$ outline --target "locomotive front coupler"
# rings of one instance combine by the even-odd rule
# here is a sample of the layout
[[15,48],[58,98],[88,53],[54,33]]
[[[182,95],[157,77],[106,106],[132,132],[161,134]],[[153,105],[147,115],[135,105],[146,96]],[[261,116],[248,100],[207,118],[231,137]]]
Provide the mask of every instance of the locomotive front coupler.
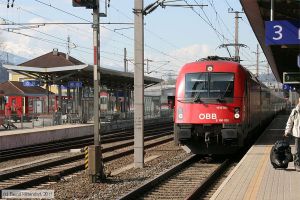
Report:
[[207,146],[207,149],[210,142],[210,138],[211,132],[205,132],[205,142]]

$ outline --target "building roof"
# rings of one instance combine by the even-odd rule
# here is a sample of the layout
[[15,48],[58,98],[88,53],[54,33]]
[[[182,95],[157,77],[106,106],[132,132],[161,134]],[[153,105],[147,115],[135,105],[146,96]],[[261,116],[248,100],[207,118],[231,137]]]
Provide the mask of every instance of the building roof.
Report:
[[[85,64],[69,55],[69,59],[66,59],[66,54],[56,51],[54,51],[20,64],[18,66],[10,65],[4,65],[4,68],[26,76],[32,79],[40,80],[43,82],[47,82],[50,84],[63,85],[67,85],[69,81],[82,81],[84,86],[93,86],[93,65]],[[101,76],[100,80],[102,85],[104,85],[111,89],[123,89],[125,88],[132,89],[134,84],[134,74],[130,72],[124,72],[105,68],[101,67],[100,70]],[[144,76],[144,83],[145,87],[147,87],[158,83],[162,80],[152,77]]]
[[[13,81],[7,81],[3,83],[0,83],[0,90],[4,91],[4,95],[7,96],[44,96],[47,94],[47,90],[46,90],[41,87],[36,86],[34,87],[27,87],[23,86],[23,82]],[[52,94],[54,93],[49,92]]]
[[76,65],[80,65],[85,64],[80,61],[76,59],[71,56],[69,56],[67,60],[66,55],[65,53],[64,53],[53,50],[53,51],[33,59],[20,64],[18,66],[36,67],[41,68],[49,68],[67,66]]

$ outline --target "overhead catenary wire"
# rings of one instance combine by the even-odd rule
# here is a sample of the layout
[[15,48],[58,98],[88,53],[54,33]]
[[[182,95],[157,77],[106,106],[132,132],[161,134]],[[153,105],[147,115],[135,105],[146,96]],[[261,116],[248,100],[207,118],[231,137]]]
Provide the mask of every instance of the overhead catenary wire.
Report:
[[[32,14],[33,15],[38,16],[45,19],[50,20],[50,19],[43,16],[35,13],[31,11],[29,11],[20,7],[19,8],[27,12]],[[51,5],[52,4],[47,4],[41,1],[35,0],[39,3],[44,4],[42,5],[47,5],[51,7],[56,9],[57,8]],[[92,23],[88,20],[84,20],[86,19],[83,20],[88,21],[85,23],[80,23],[76,22],[72,24],[90,24]],[[66,25],[66,23],[53,23],[51,24],[61,25]],[[68,27],[78,30],[81,30],[76,28],[75,27],[69,26]],[[81,46],[77,45],[75,45],[79,48],[86,48]],[[62,9],[58,9],[59,11],[63,11]],[[91,36],[88,36],[88,38],[91,38]],[[59,39],[62,40],[66,40],[64,39]],[[55,36],[51,36],[49,37],[53,37]],[[67,13],[69,14],[70,13],[66,12]],[[71,16],[76,16],[74,15],[73,15]],[[82,18],[81,18],[80,19],[84,19]],[[86,33],[86,31],[84,32],[85,33]],[[38,22],[37,24],[39,24]],[[50,24],[52,23],[48,23]],[[70,22],[69,24],[71,24]],[[88,34],[86,34],[84,34],[86,35]]]
[[[226,38],[224,34],[220,33],[221,32],[217,30],[215,26],[205,19],[204,20],[204,16],[203,18],[200,13],[196,11],[193,7],[189,8],[192,9],[194,13],[198,15],[207,25],[209,25],[210,28],[214,31],[218,38],[221,43],[222,41],[219,36],[220,36],[226,40],[227,42],[231,42],[230,41],[227,37]],[[183,1],[188,5],[190,4],[185,0]]]
[[[228,33],[229,33],[232,38],[234,37],[233,33],[230,30],[224,21],[220,16],[218,13],[218,12],[214,4],[214,0],[207,0],[208,2],[211,6],[215,12],[217,17],[217,19],[218,17],[226,29]],[[243,50],[242,49],[240,53],[245,57],[249,59],[249,58],[252,59],[252,55],[249,52],[245,51],[245,54]],[[224,38],[225,40],[230,43],[229,39],[225,37]],[[227,1],[227,5],[230,7],[228,8],[232,8],[228,3]],[[245,55],[246,52],[247,55]],[[224,37],[224,34],[223,35]]]
[[[233,36],[233,32],[231,32],[227,25],[224,21],[222,17],[220,17],[220,15],[215,6],[214,1],[214,0],[209,1],[209,0],[208,1],[209,3],[213,9],[216,14],[216,18],[218,19],[218,24],[221,20],[221,22],[224,26],[227,31],[230,35],[232,38]],[[222,29],[222,27],[220,24],[220,28]],[[225,38],[224,39],[225,41]]]
[[[211,24],[205,19],[204,20],[204,16],[203,18],[200,13],[199,13],[192,7],[189,8],[197,15],[208,25],[209,25],[210,29],[211,27],[215,33],[215,34],[219,35],[223,37],[223,35]],[[187,5],[191,5],[185,0],[184,1]],[[219,37],[218,37],[221,42],[222,40],[221,41]]]
[[[91,21],[78,16],[72,13],[65,11],[64,10],[51,5],[52,4],[49,4],[39,0],[34,0],[37,2],[46,6],[48,6],[59,11],[69,15],[77,18],[87,22],[91,22]],[[182,61],[181,61],[177,58],[168,54],[153,47],[147,44],[145,44],[145,47],[149,48],[162,54],[170,58],[171,58],[180,62],[184,62]],[[101,26],[101,28],[103,28],[109,31],[119,35],[128,39],[134,41],[134,39],[122,33],[116,32],[111,29],[104,26]]]
[[[66,43],[59,43],[55,41],[51,41],[46,39],[34,36],[28,34],[20,33],[13,32],[13,33],[24,36],[33,38],[41,41],[46,42],[60,46],[62,46],[66,45],[67,41],[64,39],[59,38],[55,36],[48,34],[46,34],[50,37],[52,37],[65,42]],[[84,52],[82,53],[92,54],[92,52],[90,52],[79,49],[77,48],[88,49],[92,50],[92,48],[84,47],[77,45],[76,44],[76,49],[74,49],[75,51]],[[124,56],[116,53],[108,52],[100,51],[104,53],[120,56]],[[100,57],[105,58],[109,60],[113,60],[118,62],[122,61],[120,60],[122,59],[118,60],[102,56]],[[44,33],[40,31],[39,31],[38,32],[42,34]],[[116,65],[120,65],[119,63]],[[151,46],[148,47],[152,48]],[[165,52],[160,52],[163,53]],[[105,26],[104,28],[106,28]]]
[[[203,8],[202,6],[201,8],[200,8],[204,15],[209,25],[213,27],[213,25],[210,19],[207,15],[204,9]],[[224,35],[222,32],[219,36],[217,33],[217,37],[218,37],[220,41],[222,41],[220,37],[220,35],[223,39],[224,41]],[[198,5],[200,4],[195,0],[193,1]]]
[[[33,31],[35,31],[39,33],[58,40],[62,41],[63,42],[59,42],[43,38],[42,38],[19,32],[12,31],[8,28],[6,29],[1,29],[9,32],[14,33],[25,36],[29,37],[43,41],[52,42],[52,44],[60,44],[60,47],[62,44],[66,45],[68,41],[59,37],[46,33],[43,32],[35,29],[30,29]],[[93,54],[93,48],[89,47],[81,46],[74,43],[72,43],[74,46],[74,50],[79,51],[90,54]],[[122,54],[114,53],[116,52],[101,51],[102,53],[114,55],[120,56],[124,56]],[[0,19],[2,19],[8,21],[12,23],[14,23],[13,21],[0,17]],[[89,52],[85,51],[75,48],[87,49],[88,50],[92,50]],[[22,27],[21,25],[20,27]]]
[[[91,35],[86,33],[86,31],[81,31],[83,30],[76,27],[66,24],[55,24],[57,25],[67,29],[69,29],[69,28],[78,33],[79,33],[84,36],[88,38],[92,38],[92,36]],[[20,9],[33,15],[36,16],[40,17],[47,20],[51,21],[52,20],[46,17],[33,12],[20,7],[17,8]],[[84,48],[86,47],[79,46],[77,45],[78,48]],[[116,42],[116,40],[110,39],[110,41],[112,41]],[[118,43],[122,43],[122,41],[117,41]],[[104,51],[100,51],[105,53],[107,52]],[[112,46],[115,47],[117,46]],[[63,40],[65,40],[64,38]],[[91,47],[90,49],[92,49]]]
[[[161,53],[161,52],[166,53],[164,52],[159,49],[155,48],[153,49],[149,48],[148,47],[146,44],[145,47],[146,47],[149,49],[159,53],[160,54],[166,56],[166,55]],[[225,35],[223,32],[216,28],[216,26],[211,22],[209,23],[216,29],[220,31],[220,34],[216,34],[222,37],[221,35],[225,36],[223,39],[225,38],[228,39]],[[49,3],[49,4],[44,2],[39,0],[34,0],[37,2],[41,4],[41,2],[45,3],[44,4],[44,5],[48,5],[49,7],[49,5],[53,8],[54,6]],[[120,35],[115,33],[115,34],[123,38],[128,35],[125,34],[121,35]],[[162,41],[165,39],[158,35],[157,34],[158,38],[157,36],[158,39],[160,37]],[[134,41],[134,39],[129,37],[130,38],[126,38],[129,40]],[[185,62],[180,59],[178,61],[177,59],[176,62]],[[85,48],[77,47],[77,49],[79,49],[80,50]],[[175,44],[170,43],[170,46]],[[221,19],[223,19],[220,16],[219,19]],[[174,60],[175,61],[175,60],[173,57],[172,60]],[[222,20],[221,20],[221,22],[222,24]],[[146,31],[148,30],[146,29],[145,29]],[[111,30],[109,31],[114,31],[112,30]],[[120,56],[122,55],[120,54],[119,54]],[[121,12],[120,9],[119,11]],[[153,50],[155,49],[156,49],[157,50]],[[158,50],[160,51],[155,51]],[[61,10],[60,12],[62,12]],[[89,21],[88,19],[87,21]],[[86,33],[85,35],[87,35]],[[129,42],[128,44],[130,44]],[[170,56],[169,58],[171,58]],[[207,20],[207,17],[206,18]],[[247,51],[246,52],[247,54]]]
[[229,8],[233,9],[231,5],[229,4],[227,0],[225,0],[225,1]]
[[[171,46],[172,47],[178,48],[178,46],[177,46],[173,43],[167,40],[167,39],[160,36],[156,33],[155,33],[149,29],[145,26],[145,30],[162,41],[163,42]],[[112,5],[110,5],[110,8],[114,9],[115,11],[119,13],[123,16],[130,20],[131,21],[133,21],[133,18],[130,17],[126,14],[114,6]]]
[[42,1],[38,0],[33,0],[35,1],[46,6],[48,6],[59,11],[74,17],[90,23],[92,23],[92,21],[85,19],[74,14],[61,9],[57,7],[51,5],[50,3],[48,4]]
[[[193,10],[192,11],[202,19],[214,32],[217,36],[220,42],[222,42],[221,38],[220,37],[220,36],[228,42],[230,42],[230,41],[227,37],[226,38],[224,34],[220,33],[221,32],[217,30],[215,26],[205,19],[204,18],[203,16],[192,7],[189,8]],[[188,5],[190,4],[185,0],[183,1]]]

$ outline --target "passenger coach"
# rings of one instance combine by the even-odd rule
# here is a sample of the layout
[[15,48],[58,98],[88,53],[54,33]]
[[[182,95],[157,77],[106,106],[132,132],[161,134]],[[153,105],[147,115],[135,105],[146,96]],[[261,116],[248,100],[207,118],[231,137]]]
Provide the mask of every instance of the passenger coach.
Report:
[[200,61],[187,64],[183,66],[177,79],[174,115],[174,122],[175,142],[189,148],[193,153],[202,154],[223,154],[232,153],[243,146],[252,135],[254,130],[260,127],[272,118],[277,111],[281,110],[285,107],[286,103],[283,97],[272,91],[264,85],[251,73],[243,67],[239,63],[222,59],[218,57],[211,57]]

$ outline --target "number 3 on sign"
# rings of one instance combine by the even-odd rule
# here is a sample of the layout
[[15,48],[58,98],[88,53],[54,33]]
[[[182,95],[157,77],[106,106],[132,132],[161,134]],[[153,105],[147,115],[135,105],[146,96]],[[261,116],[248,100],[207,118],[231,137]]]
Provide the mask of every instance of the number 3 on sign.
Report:
[[277,34],[277,38],[276,36],[272,38],[275,40],[279,40],[282,39],[282,26],[278,25],[273,26],[274,29],[278,29],[275,31],[275,34]]

